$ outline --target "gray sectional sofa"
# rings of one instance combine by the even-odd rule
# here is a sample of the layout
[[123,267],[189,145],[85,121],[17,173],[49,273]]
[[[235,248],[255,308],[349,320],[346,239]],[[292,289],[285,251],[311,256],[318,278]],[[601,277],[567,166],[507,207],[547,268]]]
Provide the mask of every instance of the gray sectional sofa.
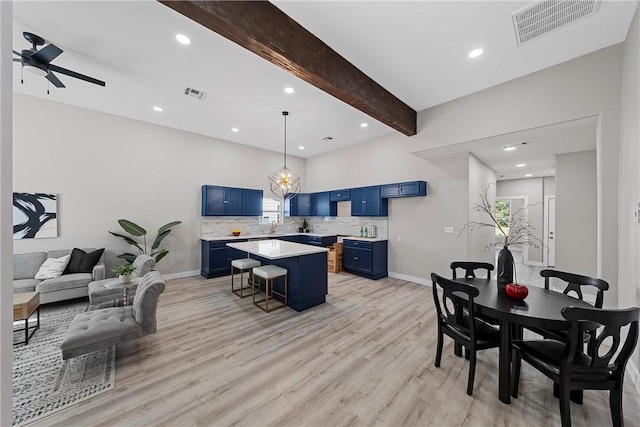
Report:
[[[53,250],[55,251],[18,254],[13,255],[14,266],[13,277],[13,286],[14,294],[35,291],[40,291],[40,303],[43,304],[88,296],[88,284],[93,281],[105,279],[105,267],[102,257],[91,273],[80,273],[64,274],[56,278],[43,280],[38,280],[34,278],[40,267],[47,258],[58,258],[70,254],[72,250]],[[85,248],[84,252],[94,252],[94,248]]]

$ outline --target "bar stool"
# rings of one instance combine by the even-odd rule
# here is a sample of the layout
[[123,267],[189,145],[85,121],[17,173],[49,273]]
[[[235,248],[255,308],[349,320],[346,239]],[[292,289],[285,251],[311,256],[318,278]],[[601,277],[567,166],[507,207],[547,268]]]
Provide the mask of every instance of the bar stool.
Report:
[[[287,306],[288,276],[288,270],[284,268],[274,265],[267,265],[253,268],[254,281],[252,282],[253,290],[253,304],[262,310],[268,312]],[[265,279],[265,300],[256,301],[256,287],[260,293],[260,279]],[[274,289],[274,280],[281,277],[284,277],[284,293],[280,293]],[[270,297],[280,303],[277,307],[269,308],[269,299]],[[273,297],[274,294],[283,298],[284,298],[284,303]],[[258,277],[257,281],[254,279]],[[264,302],[264,308],[262,305]]]
[[[261,265],[259,261],[249,258],[243,258],[241,259],[237,259],[232,261],[231,266],[231,289],[233,293],[242,298],[250,296],[250,294],[244,295],[243,291],[247,289],[252,289],[252,286],[243,287],[243,273],[248,270],[250,270]],[[240,272],[240,288],[235,290],[234,284],[234,269],[238,269]],[[253,277],[251,277],[249,281],[253,282]]]

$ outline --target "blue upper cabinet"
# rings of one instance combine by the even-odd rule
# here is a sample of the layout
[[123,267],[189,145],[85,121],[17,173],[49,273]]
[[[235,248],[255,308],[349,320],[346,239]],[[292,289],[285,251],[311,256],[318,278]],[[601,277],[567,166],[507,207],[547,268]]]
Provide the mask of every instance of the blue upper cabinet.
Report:
[[243,189],[243,216],[262,216],[263,212],[263,191],[261,190]]
[[388,184],[381,186],[381,194],[382,198],[416,197],[417,196],[426,196],[426,181],[413,181],[411,182],[398,183],[392,184]]
[[299,216],[315,216],[315,209],[316,193],[299,193],[293,198],[289,200],[289,212],[288,216],[292,217]]
[[343,190],[338,190],[330,191],[330,201],[333,202],[343,201],[347,201],[351,200],[350,189],[345,189]]
[[320,193],[315,193],[316,197],[315,210],[315,216],[337,216],[337,204],[335,201],[331,201],[330,192],[318,192]]
[[351,188],[351,216],[388,216],[388,199],[383,199],[381,195],[381,186],[373,186],[371,187]]
[[262,216],[262,190],[253,190],[218,186],[202,185],[202,216]]

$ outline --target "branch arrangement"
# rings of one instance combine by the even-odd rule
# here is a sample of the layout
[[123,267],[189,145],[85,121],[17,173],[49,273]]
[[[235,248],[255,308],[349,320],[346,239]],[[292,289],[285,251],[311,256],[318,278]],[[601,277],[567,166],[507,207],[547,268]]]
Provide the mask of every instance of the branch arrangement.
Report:
[[495,183],[490,183],[485,190],[484,194],[480,194],[480,203],[473,204],[477,212],[483,212],[488,215],[490,221],[484,222],[474,221],[466,223],[460,230],[458,236],[462,235],[463,231],[467,230],[471,232],[484,228],[497,228],[503,237],[501,242],[497,241],[489,244],[484,247],[485,251],[501,246],[506,247],[516,245],[522,245],[535,248],[545,247],[542,241],[533,234],[536,228],[529,223],[528,218],[525,214],[527,208],[538,205],[541,203],[530,204],[519,209],[512,213],[510,226],[508,230],[502,227],[496,216],[495,206],[490,203],[488,197],[488,191],[491,185],[495,185]]

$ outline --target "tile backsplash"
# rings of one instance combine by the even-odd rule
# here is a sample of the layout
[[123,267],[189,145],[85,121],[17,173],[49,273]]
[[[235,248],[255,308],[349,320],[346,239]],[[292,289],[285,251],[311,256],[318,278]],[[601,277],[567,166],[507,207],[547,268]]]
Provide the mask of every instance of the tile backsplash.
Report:
[[[329,233],[359,236],[360,227],[373,225],[377,226],[377,238],[388,238],[388,221],[386,217],[308,217],[310,232],[322,234]],[[248,235],[269,234],[271,224],[260,224],[257,217],[206,217],[201,220],[201,235],[207,237],[219,237],[231,235],[234,228],[240,229],[241,234]],[[276,231],[282,233],[297,232],[302,223],[302,216],[292,218],[285,218],[284,224],[276,226]]]

